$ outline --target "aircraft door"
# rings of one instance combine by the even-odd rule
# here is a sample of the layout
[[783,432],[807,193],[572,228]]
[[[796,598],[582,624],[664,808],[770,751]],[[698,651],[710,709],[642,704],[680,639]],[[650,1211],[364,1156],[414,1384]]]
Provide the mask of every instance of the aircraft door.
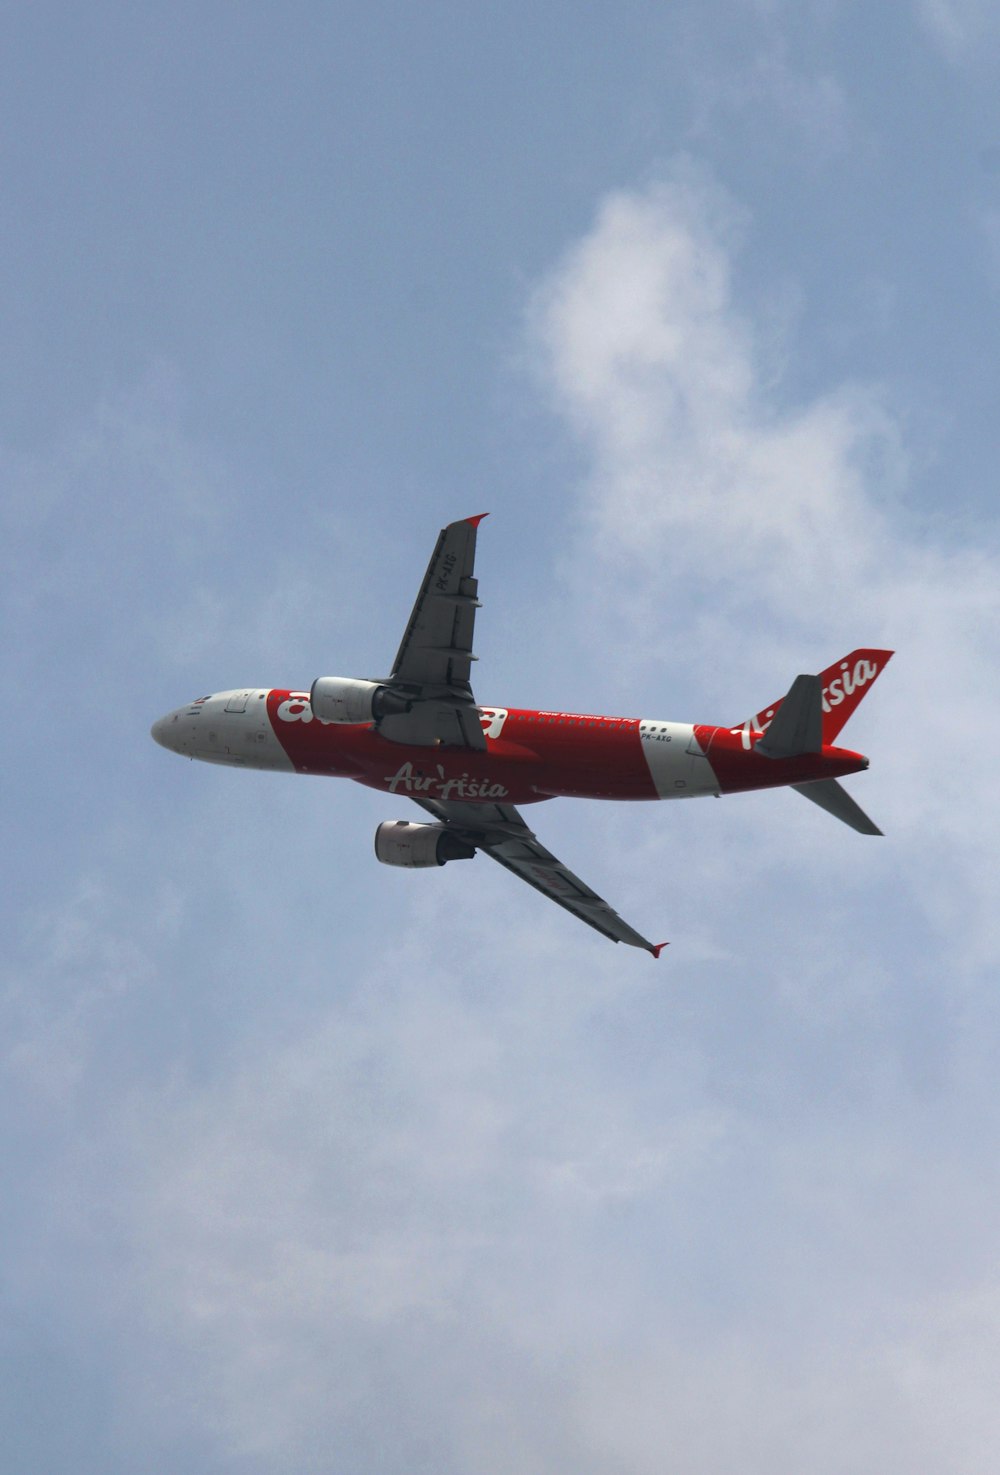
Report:
[[717,731],[715,727],[700,725],[693,728],[690,740],[687,746],[687,752],[693,757],[709,757],[711,746]]

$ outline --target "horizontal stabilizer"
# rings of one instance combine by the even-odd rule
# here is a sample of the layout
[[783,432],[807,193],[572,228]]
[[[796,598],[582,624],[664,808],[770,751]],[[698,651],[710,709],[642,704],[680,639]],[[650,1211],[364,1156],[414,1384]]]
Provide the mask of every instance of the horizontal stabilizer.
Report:
[[840,784],[835,779],[826,779],[791,786],[799,793],[858,832],[871,835],[883,835],[881,831]]
[[754,751],[762,756],[774,759],[790,758],[806,753],[820,752],[823,742],[822,684],[818,675],[799,675],[795,679],[763,736],[757,743]]

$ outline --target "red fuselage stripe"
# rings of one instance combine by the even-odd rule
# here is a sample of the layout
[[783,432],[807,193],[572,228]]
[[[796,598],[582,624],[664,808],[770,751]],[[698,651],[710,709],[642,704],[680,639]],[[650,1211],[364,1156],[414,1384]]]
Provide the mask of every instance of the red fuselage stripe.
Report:
[[[410,747],[386,740],[369,724],[345,726],[313,720],[307,696],[286,690],[269,691],[266,706],[276,738],[298,772],[351,778],[383,792],[456,801],[528,803],[555,796],[642,800],[671,796],[657,791],[645,745],[656,738],[640,731],[640,720],[522,709],[482,708],[487,747],[485,753],[453,747]],[[866,767],[866,759],[852,751],[832,747],[791,759],[771,760],[755,753],[742,730],[696,725],[698,764],[710,764],[710,788],[725,793],[840,777]]]

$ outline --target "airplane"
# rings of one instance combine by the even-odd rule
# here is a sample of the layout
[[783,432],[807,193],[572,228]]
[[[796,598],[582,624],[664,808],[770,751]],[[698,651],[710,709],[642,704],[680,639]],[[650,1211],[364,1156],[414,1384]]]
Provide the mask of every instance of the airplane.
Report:
[[788,786],[862,834],[882,833],[839,783],[840,777],[868,769],[869,759],[834,742],[894,652],[867,648],[855,650],[820,673],[797,675],[785,696],[744,721],[728,726],[479,705],[470,680],[476,610],[480,607],[474,564],[480,515],[452,522],[440,532],[390,674],[382,678],[319,677],[306,690],[243,688],[204,696],[159,718],[150,729],[155,742],[181,755],[224,765],[348,778],[392,796],[405,796],[430,815],[430,823],[401,820],[380,823],[374,836],[378,861],[406,869],[435,867],[484,853],[611,940],[641,948],[658,958],[664,946],[648,941],[541,843],[517,807],[561,796],[614,800],[669,800]]

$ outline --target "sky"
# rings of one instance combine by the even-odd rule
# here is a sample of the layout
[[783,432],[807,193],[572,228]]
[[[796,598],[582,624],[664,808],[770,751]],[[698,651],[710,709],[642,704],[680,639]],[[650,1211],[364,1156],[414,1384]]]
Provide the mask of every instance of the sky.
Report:
[[[0,1440],[10,1470],[260,1475],[282,1472],[766,1475],[947,1475],[992,1469],[1000,1434],[1000,1048],[997,773],[981,751],[1000,721],[1000,543],[997,520],[1000,252],[1000,19],[988,0],[717,0],[521,7],[435,3],[41,4],[0,20],[0,483],[2,487],[5,878],[0,996]],[[887,835],[870,841],[782,791],[665,807],[556,801],[531,816],[543,841],[647,935],[672,939],[661,961],[602,939],[486,861],[416,877],[376,866],[370,840],[380,820],[411,817],[362,787],[185,763],[150,742],[152,720],[202,692],[385,671],[440,526],[482,511],[475,689],[481,702],[736,723],[857,645],[898,652],[847,734],[873,761],[848,787]]]

